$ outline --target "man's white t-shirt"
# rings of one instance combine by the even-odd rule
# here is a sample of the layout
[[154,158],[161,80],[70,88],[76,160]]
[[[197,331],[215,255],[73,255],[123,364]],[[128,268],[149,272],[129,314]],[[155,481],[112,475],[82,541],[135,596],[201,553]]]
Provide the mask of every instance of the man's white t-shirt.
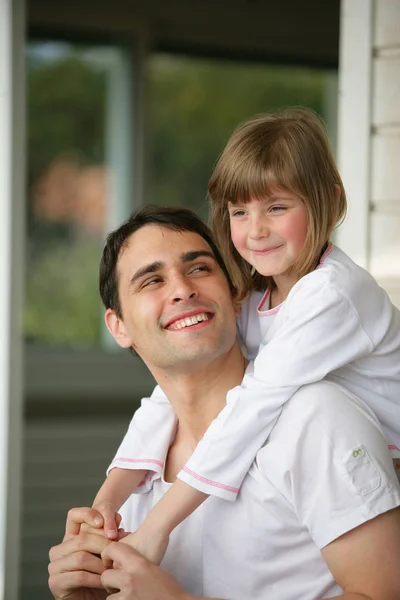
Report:
[[[343,388],[325,381],[302,387],[285,405],[266,445],[259,450],[234,503],[227,502],[217,497],[211,497],[173,532],[168,550],[161,565],[177,578],[188,592],[198,596],[242,600],[312,600],[340,595],[342,591],[335,582],[321,554],[322,548],[345,533],[380,514],[400,505],[400,488],[393,461],[400,453],[396,448],[390,449],[376,418],[367,406]],[[129,531],[137,529],[154,505],[171,485],[154,473],[150,488],[146,493],[132,495],[122,509],[124,527]]]

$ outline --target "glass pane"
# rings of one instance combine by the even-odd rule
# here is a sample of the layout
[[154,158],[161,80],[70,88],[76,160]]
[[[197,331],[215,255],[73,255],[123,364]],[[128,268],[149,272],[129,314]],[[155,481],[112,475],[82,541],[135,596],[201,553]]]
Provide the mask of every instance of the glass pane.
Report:
[[150,99],[150,120],[149,167],[147,191],[147,201],[154,203],[188,206],[207,216],[207,202],[206,197],[207,183],[218,155],[235,127],[242,121],[257,113],[298,105],[309,106],[323,116],[326,92],[326,72],[298,67],[287,67],[186,57],[164,54],[154,54],[149,61],[148,68]]
[[108,49],[93,47],[76,47],[63,43],[31,43],[27,50],[28,124],[28,179],[27,184],[28,238],[25,321],[25,333],[28,341],[49,344],[92,346],[100,343],[101,335],[100,302],[98,292],[98,264],[106,228],[107,190],[107,173],[105,164],[106,138]]

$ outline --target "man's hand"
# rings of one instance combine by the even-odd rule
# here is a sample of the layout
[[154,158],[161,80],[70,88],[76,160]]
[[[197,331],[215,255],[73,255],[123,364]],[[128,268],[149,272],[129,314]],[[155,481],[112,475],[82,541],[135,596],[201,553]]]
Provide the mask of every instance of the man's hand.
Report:
[[194,600],[194,596],[188,595],[172,576],[160,568],[151,563],[126,544],[113,542],[108,545],[102,553],[102,559],[107,560],[112,560],[117,568],[103,571],[101,578],[102,584],[114,600]]
[[110,542],[103,536],[83,531],[71,537],[66,536],[61,544],[52,548],[49,553],[50,563],[48,568],[49,574],[49,587],[56,600],[104,600],[107,596],[101,582],[101,576],[106,569],[100,556],[102,552]]

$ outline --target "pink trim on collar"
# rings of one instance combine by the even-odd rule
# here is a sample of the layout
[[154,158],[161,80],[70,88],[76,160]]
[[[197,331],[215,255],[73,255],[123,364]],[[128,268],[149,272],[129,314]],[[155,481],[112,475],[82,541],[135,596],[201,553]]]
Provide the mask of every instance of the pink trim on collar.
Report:
[[[267,316],[272,315],[279,311],[283,303],[283,302],[277,306],[271,309],[264,311],[263,307],[267,300],[270,295],[271,291],[270,289],[267,289],[257,308],[257,313],[263,316]],[[316,269],[318,269],[322,267],[326,258],[327,258],[332,251],[334,247],[333,243],[330,241],[327,248],[321,257],[320,261]]]
[[333,243],[331,242],[330,241],[327,248],[321,257],[320,261],[316,269],[318,269],[322,267],[324,262],[327,257],[332,251],[334,247]]
[[279,311],[283,303],[282,303],[275,307],[271,309],[264,311],[262,309],[267,300],[270,295],[271,290],[267,289],[258,306],[257,309],[258,314],[262,315],[263,316],[272,315]]

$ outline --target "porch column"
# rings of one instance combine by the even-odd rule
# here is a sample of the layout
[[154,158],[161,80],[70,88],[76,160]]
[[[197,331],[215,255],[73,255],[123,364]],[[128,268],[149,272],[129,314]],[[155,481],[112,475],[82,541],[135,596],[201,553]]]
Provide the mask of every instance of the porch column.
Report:
[[24,67],[25,33],[25,0],[0,0],[0,280],[1,284],[0,301],[0,517],[0,600],[18,600],[21,478],[21,457],[23,388],[22,379],[22,314],[23,302],[24,242],[25,187],[24,183],[25,165],[24,155],[25,141],[24,123],[25,119],[25,71]]

